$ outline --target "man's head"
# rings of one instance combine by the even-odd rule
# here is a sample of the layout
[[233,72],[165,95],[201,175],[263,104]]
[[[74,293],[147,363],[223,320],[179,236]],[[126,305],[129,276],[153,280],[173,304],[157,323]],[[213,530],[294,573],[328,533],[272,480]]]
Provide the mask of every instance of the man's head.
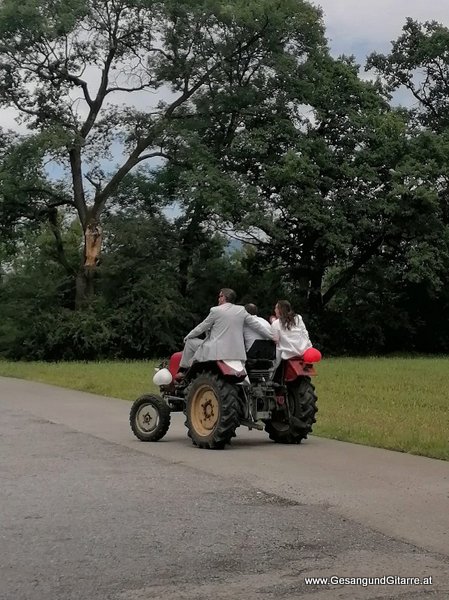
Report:
[[245,305],[245,309],[249,314],[257,316],[258,312],[257,306],[255,304],[251,303]]
[[220,290],[218,298],[218,304],[220,305],[226,303],[235,303],[236,298],[236,294],[235,291],[229,288],[224,288]]

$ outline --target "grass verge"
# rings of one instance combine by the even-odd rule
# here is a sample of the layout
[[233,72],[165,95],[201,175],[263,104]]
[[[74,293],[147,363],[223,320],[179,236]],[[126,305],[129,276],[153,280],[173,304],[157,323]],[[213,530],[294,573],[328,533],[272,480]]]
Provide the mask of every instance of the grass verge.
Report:
[[[375,358],[355,359],[351,358],[325,359],[318,367],[318,376],[314,381],[317,388],[319,411],[314,433],[320,436],[422,455],[434,458],[449,460],[449,358],[420,357],[416,358]],[[0,362],[0,375],[27,379],[98,394],[132,400],[145,392],[158,392],[151,381],[157,361],[142,362],[58,363],[22,363]]]

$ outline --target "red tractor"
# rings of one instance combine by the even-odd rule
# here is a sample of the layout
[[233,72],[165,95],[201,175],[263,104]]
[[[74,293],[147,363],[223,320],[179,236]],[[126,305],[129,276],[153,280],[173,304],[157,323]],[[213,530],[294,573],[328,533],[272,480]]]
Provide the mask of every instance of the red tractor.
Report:
[[265,430],[273,441],[286,444],[299,444],[312,430],[317,410],[315,389],[310,378],[316,374],[314,364],[321,359],[320,351],[310,347],[302,356],[283,361],[275,371],[275,343],[258,339],[250,350],[246,363],[239,361],[216,361],[204,363],[195,363],[186,371],[180,371],[181,352],[173,354],[166,366],[161,366],[152,380],[160,387],[160,395],[144,395],[133,403],[130,414],[130,424],[133,432],[141,441],[158,441],[168,432],[172,412],[184,412],[186,419],[185,424],[193,444],[201,448],[222,449],[236,434],[237,427],[243,425],[251,429]]

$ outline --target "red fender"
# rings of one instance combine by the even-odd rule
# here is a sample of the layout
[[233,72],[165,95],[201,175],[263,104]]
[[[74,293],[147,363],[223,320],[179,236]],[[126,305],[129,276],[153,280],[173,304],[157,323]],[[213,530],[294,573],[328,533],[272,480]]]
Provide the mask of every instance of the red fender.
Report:
[[170,358],[168,368],[173,378],[174,379],[179,370],[179,367],[182,355],[182,352],[175,352]]
[[303,356],[290,358],[284,361],[284,381],[289,382],[294,380],[301,376],[315,376],[316,374],[313,364],[321,360],[321,353],[315,348],[311,347],[304,352]]

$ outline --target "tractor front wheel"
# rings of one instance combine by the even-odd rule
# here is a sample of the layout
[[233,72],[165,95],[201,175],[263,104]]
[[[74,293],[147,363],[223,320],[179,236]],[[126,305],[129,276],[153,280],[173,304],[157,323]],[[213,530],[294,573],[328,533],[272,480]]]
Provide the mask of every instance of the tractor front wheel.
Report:
[[149,442],[159,441],[167,432],[169,428],[171,418],[170,409],[166,403],[161,397],[153,395],[144,395],[137,399],[132,405],[129,418],[131,428],[136,437],[142,441]]
[[203,373],[192,382],[186,391],[186,419],[185,424],[188,430],[188,435],[192,440],[193,444],[201,448],[214,449],[222,449],[235,435],[235,430],[239,426],[238,407],[238,392],[234,386],[216,375]]

